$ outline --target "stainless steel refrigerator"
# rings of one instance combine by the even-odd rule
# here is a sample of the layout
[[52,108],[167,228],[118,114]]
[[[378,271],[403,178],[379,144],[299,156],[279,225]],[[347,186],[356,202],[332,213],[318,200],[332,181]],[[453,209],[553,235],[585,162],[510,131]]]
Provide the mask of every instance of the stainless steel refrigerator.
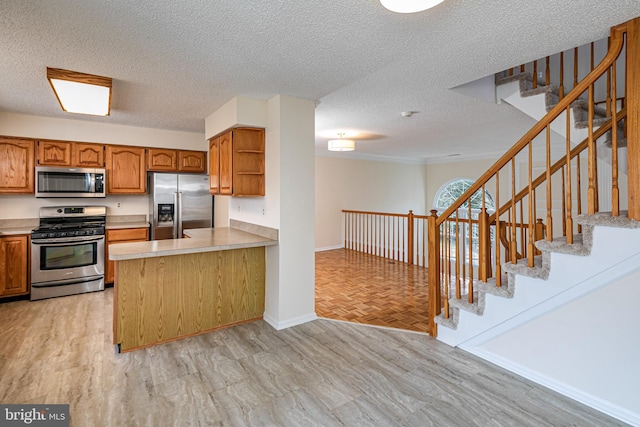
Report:
[[157,240],[177,238],[183,238],[183,230],[195,228],[203,228],[212,227],[213,197],[209,192],[209,175],[191,174],[157,173],[148,173],[148,185],[150,197],[150,202],[151,240]]

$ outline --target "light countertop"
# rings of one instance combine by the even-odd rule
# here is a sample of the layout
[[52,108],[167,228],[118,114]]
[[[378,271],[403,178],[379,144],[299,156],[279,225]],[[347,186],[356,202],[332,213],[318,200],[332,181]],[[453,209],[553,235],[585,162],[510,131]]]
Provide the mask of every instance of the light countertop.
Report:
[[34,228],[38,225],[37,224],[31,227],[6,227],[0,228],[0,236],[5,236],[26,235],[30,235],[33,228]]
[[[30,235],[32,230],[38,226],[39,222],[39,218],[26,218],[24,219],[10,219],[8,220],[0,219],[0,236],[26,235]],[[148,228],[150,225],[145,215],[122,215],[120,216],[107,216],[106,223],[106,229]]]
[[185,230],[184,234],[191,238],[161,240],[142,242],[122,243],[109,245],[109,259],[116,261],[121,260],[145,258],[206,252],[276,245],[279,241],[229,227],[217,228],[206,228]]
[[39,222],[38,218],[27,218],[21,219],[0,220],[0,236],[28,235],[30,235],[33,228],[37,227]]
[[108,215],[106,219],[106,229],[116,229],[139,228],[148,228],[150,225],[147,219],[146,215]]
[[147,222],[119,222],[111,223],[107,221],[105,228],[108,230],[115,229],[120,229],[141,228],[149,228],[150,224]]

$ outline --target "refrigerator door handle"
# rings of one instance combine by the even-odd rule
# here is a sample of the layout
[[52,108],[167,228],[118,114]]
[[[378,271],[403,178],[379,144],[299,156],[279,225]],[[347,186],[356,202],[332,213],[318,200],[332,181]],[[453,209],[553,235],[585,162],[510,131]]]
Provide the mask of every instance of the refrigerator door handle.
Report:
[[176,238],[180,239],[181,238],[183,237],[182,210],[182,192],[178,192],[177,194],[178,202],[178,232]]
[[180,216],[178,192],[174,192],[173,195],[174,212],[173,219],[173,227],[172,236],[174,239],[178,237],[179,226],[178,225],[180,222]]

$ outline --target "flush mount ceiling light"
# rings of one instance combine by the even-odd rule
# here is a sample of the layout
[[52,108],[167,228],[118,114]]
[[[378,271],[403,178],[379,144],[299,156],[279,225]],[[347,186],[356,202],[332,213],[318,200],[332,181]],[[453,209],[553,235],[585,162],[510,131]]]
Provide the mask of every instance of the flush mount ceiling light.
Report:
[[400,13],[413,13],[423,11],[436,6],[445,0],[380,0],[380,3],[387,9],[393,12]]
[[112,79],[105,77],[60,69],[47,67],[47,77],[62,108],[65,112],[95,115],[106,116],[110,115],[110,105],[112,86]]
[[355,148],[355,140],[343,139],[344,133],[337,133],[340,139],[330,140],[328,142],[328,151],[353,151]]

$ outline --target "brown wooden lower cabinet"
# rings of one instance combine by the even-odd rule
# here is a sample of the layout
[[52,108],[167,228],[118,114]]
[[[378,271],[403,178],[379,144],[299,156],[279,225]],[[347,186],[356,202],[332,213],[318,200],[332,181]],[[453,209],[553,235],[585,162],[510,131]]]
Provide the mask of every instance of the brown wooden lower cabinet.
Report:
[[109,260],[109,252],[108,248],[109,244],[147,241],[149,232],[148,228],[128,228],[126,229],[112,229],[106,231],[105,258],[105,283],[113,283],[115,274],[115,262]]
[[0,297],[23,295],[29,293],[28,258],[29,250],[28,241],[29,237],[24,234],[19,236],[12,236],[0,237]]
[[118,261],[114,291],[114,344],[118,344],[123,352],[209,331],[219,328],[262,318],[265,304],[265,247],[246,248],[122,260]]

